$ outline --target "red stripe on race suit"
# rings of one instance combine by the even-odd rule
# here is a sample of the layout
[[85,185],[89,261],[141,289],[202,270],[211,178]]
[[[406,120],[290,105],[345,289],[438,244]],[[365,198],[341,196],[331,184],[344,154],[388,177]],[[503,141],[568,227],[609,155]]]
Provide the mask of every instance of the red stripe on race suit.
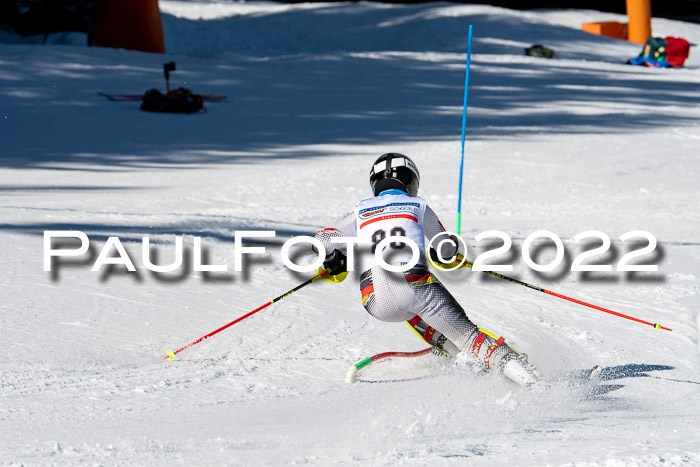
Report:
[[369,220],[359,225],[361,229],[362,228],[370,224],[383,220],[391,219],[404,218],[409,219],[417,223],[418,223],[418,219],[412,215],[406,214],[397,214],[391,215],[381,216],[377,218]]
[[408,283],[416,282],[427,279],[431,276],[431,272],[423,276],[417,275],[409,275],[405,276],[406,279]]

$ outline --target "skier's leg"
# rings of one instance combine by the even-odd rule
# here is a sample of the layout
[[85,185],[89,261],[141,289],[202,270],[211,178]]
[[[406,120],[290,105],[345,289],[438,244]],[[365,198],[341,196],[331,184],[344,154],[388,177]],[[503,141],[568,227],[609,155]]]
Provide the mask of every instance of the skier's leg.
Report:
[[470,321],[463,309],[435,277],[425,268],[415,268],[402,274],[389,272],[378,266],[362,274],[360,281],[363,305],[371,315],[383,321],[394,322],[409,320],[418,315],[429,326],[437,330],[456,346],[458,350],[465,353],[487,368],[501,372],[510,379],[521,385],[529,385],[535,383],[536,375],[524,357],[505,344],[504,340],[480,329]]
[[413,302],[414,298],[408,285],[402,274],[389,272],[380,267],[375,267],[363,273],[360,278],[360,283],[363,305],[370,315],[382,321],[393,322],[407,321],[415,315],[410,311],[416,306]]
[[414,317],[407,321],[410,327],[427,343],[437,350],[437,353],[446,357],[455,357],[461,350],[443,334],[441,332],[430,326],[417,315],[414,316]]
[[426,323],[418,316],[409,312],[415,308],[414,297],[403,274],[391,274],[380,268],[376,268],[363,274],[360,281],[362,293],[362,302],[368,312],[373,316],[384,321],[395,321],[406,320],[416,333],[427,343],[442,352],[447,356],[454,356],[460,352],[459,348],[451,342],[440,332]]
[[438,330],[461,350],[488,368],[501,372],[510,379],[521,385],[533,385],[537,378],[537,372],[527,361],[526,357],[507,345],[503,339],[479,328],[473,323],[469,319],[461,306],[442,285],[428,270],[418,269],[416,274],[406,274],[406,279],[416,297],[414,311],[428,325]]

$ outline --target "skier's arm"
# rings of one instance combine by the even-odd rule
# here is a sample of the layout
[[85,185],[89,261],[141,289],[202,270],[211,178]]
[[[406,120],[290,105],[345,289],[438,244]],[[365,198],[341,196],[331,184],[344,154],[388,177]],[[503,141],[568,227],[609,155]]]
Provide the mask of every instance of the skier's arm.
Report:
[[[429,240],[442,233],[446,232],[446,230],[439,220],[434,211],[427,205],[423,225],[425,235]],[[454,236],[450,236],[443,234],[433,242],[433,249],[439,245],[440,245],[440,255],[446,259],[454,257],[457,253],[459,244]],[[448,238],[450,241],[439,243]]]
[[336,243],[332,241],[334,238],[343,237],[357,237],[355,218],[353,212],[342,220],[336,227],[328,228],[318,231],[315,238],[322,243],[326,252],[326,257],[322,267],[330,271],[330,275],[326,280],[333,282],[342,282],[347,275],[347,267],[346,256],[342,250],[345,243]]
[[322,243],[326,251],[326,255],[329,256],[336,250],[340,250],[344,249],[344,243],[336,243],[332,242],[332,238],[343,237],[356,237],[357,235],[354,213],[350,213],[344,218],[334,227],[324,229],[317,232],[315,238]]

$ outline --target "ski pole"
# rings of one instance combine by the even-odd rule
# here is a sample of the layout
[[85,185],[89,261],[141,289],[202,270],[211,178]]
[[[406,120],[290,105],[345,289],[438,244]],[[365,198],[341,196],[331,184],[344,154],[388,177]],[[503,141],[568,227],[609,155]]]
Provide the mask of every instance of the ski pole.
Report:
[[465,80],[462,123],[461,146],[461,153],[459,181],[456,233],[459,235],[461,231],[461,216],[462,194],[464,155],[466,128],[467,111],[468,101],[468,90],[470,66],[470,62],[472,41],[472,36],[473,26],[470,24],[468,32],[468,46],[466,67]]
[[317,280],[331,271],[327,270],[323,270],[303,283],[295,287],[287,292],[259,307],[215,330],[180,348],[176,351],[168,350],[163,358],[173,360],[175,355],[188,348],[195,345],[204,340],[218,333],[243,320],[274,303],[275,303]]
[[[672,331],[670,328],[662,326],[659,321],[656,324],[627,315],[605,308],[595,305],[573,298],[527,283],[492,271],[482,271],[488,274],[538,291],[566,300],[607,313],[654,327],[657,331],[660,329]],[[457,259],[450,263],[444,265],[447,266],[455,266],[463,260],[465,262],[458,268],[466,267],[473,268],[473,263],[458,255]]]

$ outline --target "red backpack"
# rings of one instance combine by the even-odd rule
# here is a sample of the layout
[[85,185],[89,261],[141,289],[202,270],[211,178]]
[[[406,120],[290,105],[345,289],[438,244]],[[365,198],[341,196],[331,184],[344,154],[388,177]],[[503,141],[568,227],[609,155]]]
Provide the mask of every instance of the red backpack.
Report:
[[688,41],[682,38],[670,37],[665,37],[666,45],[666,59],[673,67],[682,67],[689,55],[690,45]]

